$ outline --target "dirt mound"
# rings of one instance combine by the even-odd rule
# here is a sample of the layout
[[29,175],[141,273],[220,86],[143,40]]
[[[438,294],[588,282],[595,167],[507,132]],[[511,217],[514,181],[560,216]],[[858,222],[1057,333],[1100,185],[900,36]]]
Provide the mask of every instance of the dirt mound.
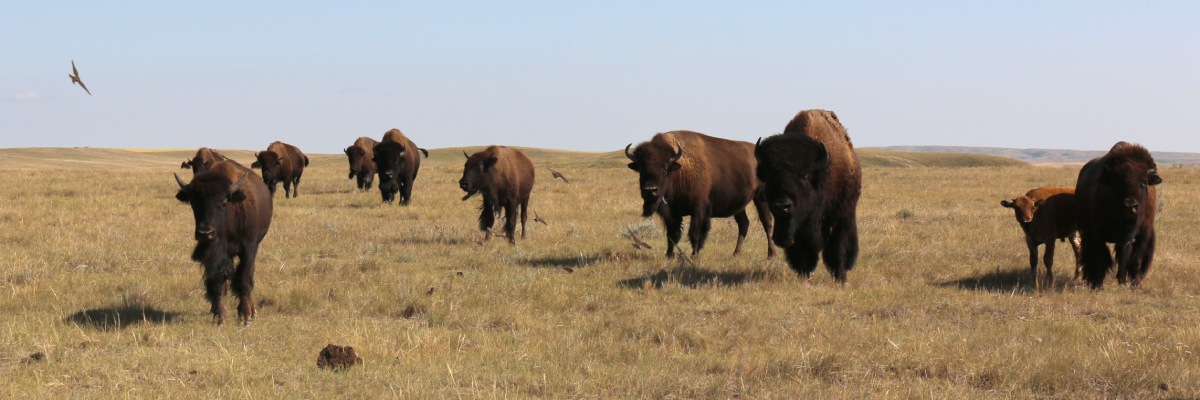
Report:
[[317,362],[318,368],[328,368],[336,371],[346,369],[352,366],[363,364],[363,360],[356,353],[353,347],[328,344],[320,353]]

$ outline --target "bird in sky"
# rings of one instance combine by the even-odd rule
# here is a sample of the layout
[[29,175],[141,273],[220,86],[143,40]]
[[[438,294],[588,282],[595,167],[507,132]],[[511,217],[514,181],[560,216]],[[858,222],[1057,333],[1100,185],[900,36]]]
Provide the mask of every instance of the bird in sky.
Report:
[[565,183],[570,183],[570,181],[561,173],[548,167],[546,168],[551,171],[553,178],[562,179]]
[[536,211],[535,212],[534,222],[542,223],[544,225],[548,226],[548,222],[545,220],[540,218],[540,217]]
[[643,249],[651,249],[652,247],[638,238],[631,228],[627,228],[629,235],[633,242],[632,245],[635,248],[640,250]]
[[72,66],[73,74],[70,74],[69,77],[73,84],[78,84],[90,95],[92,95],[90,91],[82,81],[79,76],[77,69],[73,60],[72,61]]

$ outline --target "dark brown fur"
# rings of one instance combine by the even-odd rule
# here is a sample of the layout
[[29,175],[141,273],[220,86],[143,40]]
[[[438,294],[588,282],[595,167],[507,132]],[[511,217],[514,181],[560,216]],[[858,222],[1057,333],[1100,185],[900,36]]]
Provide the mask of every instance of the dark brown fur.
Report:
[[400,194],[400,205],[408,205],[411,200],[413,185],[420,168],[421,158],[418,151],[428,157],[428,151],[418,147],[398,129],[391,129],[385,133],[382,140],[374,146],[373,150],[376,167],[380,182],[379,187],[383,201],[388,204],[395,200],[396,193]]
[[505,233],[510,243],[515,243],[515,229],[517,221],[517,208],[520,207],[521,238],[525,238],[525,228],[528,204],[535,178],[533,163],[526,155],[514,148],[494,145],[467,157],[464,167],[463,177],[459,181],[460,187],[468,194],[463,197],[464,201],[476,194],[482,194],[483,200],[479,222],[480,229],[485,232],[485,240],[490,239],[495,214],[504,211],[505,215]]
[[347,155],[350,168],[348,179],[357,179],[356,183],[359,190],[365,191],[371,189],[376,172],[373,149],[378,142],[371,138],[363,136],[357,139],[353,145],[344,149],[344,153]]
[[266,151],[255,153],[256,161],[252,164],[252,168],[262,168],[262,177],[269,189],[272,197],[276,191],[277,183],[282,182],[285,190],[285,198],[298,197],[298,186],[305,168],[309,163],[308,157],[297,147],[277,141],[270,144]]
[[[233,161],[222,161],[212,164],[209,170],[197,174],[187,185],[176,175],[180,190],[175,197],[181,201],[189,203],[192,209],[195,223],[194,237],[198,242],[190,258],[203,264],[206,293],[215,322],[219,325],[224,323],[225,315],[223,302],[225,293],[232,282],[233,293],[239,297],[238,314],[242,324],[249,324],[256,313],[253,297],[255,260],[261,242],[267,233],[272,219],[272,197],[262,179],[252,171]],[[240,260],[235,270],[233,260],[235,256]]]
[[181,165],[181,169],[185,169],[192,168],[194,175],[205,170],[215,162],[220,161],[227,160],[228,158],[214,149],[203,147],[198,149],[193,159],[184,161]]
[[1009,200],[1001,200],[1001,206],[1013,209],[1017,221],[1023,230],[1029,254],[1030,269],[1036,287],[1040,286],[1037,278],[1038,256],[1038,245],[1046,245],[1043,258],[1046,269],[1046,279],[1050,284],[1055,280],[1052,271],[1054,260],[1055,240],[1065,240],[1071,245],[1075,258],[1075,278],[1080,278],[1082,273],[1080,242],[1076,220],[1077,209],[1074,194],[1076,189],[1069,187],[1039,188],[1028,191],[1025,195]]
[[859,251],[857,231],[856,209],[861,190],[861,170],[849,136],[835,114],[824,110],[806,110],[798,113],[781,134],[764,139],[755,149],[758,177],[765,182],[765,195],[775,220],[775,228],[772,237],[775,244],[784,248],[790,265],[801,277],[807,278],[816,267],[819,252],[823,256],[826,267],[840,284],[846,282],[846,273],[854,267]]
[[1078,217],[1085,278],[1094,289],[1101,288],[1106,275],[1114,261],[1106,243],[1115,243],[1118,282],[1137,288],[1148,273],[1153,261],[1156,238],[1154,227],[1157,199],[1155,185],[1162,182],[1151,154],[1141,146],[1119,141],[1105,156],[1091,160],[1081,169],[1076,187],[1076,196],[1079,208]]
[[[641,143],[630,153],[627,145],[627,156],[633,161],[627,166],[639,174],[639,186],[643,203],[643,218],[657,213],[666,225],[667,235],[667,257],[674,257],[675,248],[681,238],[683,217],[692,216],[687,237],[692,247],[692,256],[697,255],[704,245],[711,227],[711,218],[734,218],[740,230],[734,254],[739,254],[748,231],[749,221],[746,211],[747,204],[754,203],[764,230],[769,234],[772,223],[765,203],[760,194],[760,181],[754,176],[753,143],[728,140],[689,131],[673,131],[657,134],[649,141]],[[768,241],[768,257],[774,257],[774,249]],[[678,154],[680,148],[684,154],[673,161]]]

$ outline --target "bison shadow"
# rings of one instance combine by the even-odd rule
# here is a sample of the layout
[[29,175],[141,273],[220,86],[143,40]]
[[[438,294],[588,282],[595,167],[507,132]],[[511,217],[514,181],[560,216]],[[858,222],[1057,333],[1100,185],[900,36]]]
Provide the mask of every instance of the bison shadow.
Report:
[[523,262],[528,266],[536,268],[580,268],[589,266],[603,261],[603,257],[599,255],[577,255],[575,256],[553,256],[530,259]]
[[[1012,293],[1016,292],[1028,294],[1038,292],[1029,270],[1024,268],[1003,270],[997,269],[978,275],[941,283],[939,286],[946,287],[956,287],[963,290],[977,291],[982,290],[997,293]],[[1053,284],[1045,283],[1044,270],[1039,270],[1039,278],[1042,282],[1042,291],[1053,290],[1061,293],[1070,285],[1074,284],[1074,280],[1069,277],[1056,275]]]
[[107,308],[86,310],[77,312],[66,318],[66,322],[103,330],[117,330],[143,323],[155,325],[160,324],[177,323],[183,318],[181,313],[161,311],[152,307],[126,306],[117,308]]
[[695,266],[678,266],[670,270],[662,269],[656,272],[640,277],[626,279],[618,282],[619,286],[631,289],[639,289],[651,286],[657,289],[669,282],[675,282],[683,286],[691,288],[722,286],[730,287],[739,286],[748,282],[754,282],[768,280],[768,272],[763,270],[734,272],[718,272]]

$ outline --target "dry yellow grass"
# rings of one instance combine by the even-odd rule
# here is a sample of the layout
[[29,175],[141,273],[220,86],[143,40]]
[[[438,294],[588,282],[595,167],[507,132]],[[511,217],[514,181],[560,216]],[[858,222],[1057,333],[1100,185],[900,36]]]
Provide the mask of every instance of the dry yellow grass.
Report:
[[[1059,245],[1057,283],[1043,292],[1032,291],[1022,234],[999,201],[1034,187],[1074,183],[1074,168],[994,167],[970,168],[867,168],[859,211],[862,255],[846,286],[836,286],[822,268],[811,281],[800,282],[782,260],[766,260],[762,230],[752,228],[743,257],[730,257],[737,228],[731,220],[716,220],[706,251],[692,264],[664,260],[661,227],[640,219],[635,177],[617,153],[534,156],[539,178],[530,204],[550,225],[530,224],[528,238],[511,247],[501,240],[475,245],[478,199],[462,203],[456,183],[463,163],[457,150],[439,150],[423,166],[410,208],[381,205],[378,192],[356,193],[341,155],[314,155],[298,199],[276,198],[274,223],[262,246],[256,277],[259,314],[251,328],[211,326],[198,265],[188,259],[193,225],[189,209],[174,199],[178,157],[162,157],[161,164],[107,170],[97,167],[53,171],[0,165],[0,353],[0,397],[144,397],[571,398],[1151,398],[1200,396],[1200,280],[1195,270],[1200,239],[1189,233],[1200,216],[1200,171],[1188,168],[1164,168],[1157,263],[1141,290],[1111,286],[1097,293],[1070,281],[1070,252]],[[316,354],[328,343],[353,346],[366,364],[337,373],[316,368]],[[635,251],[623,235],[631,225],[655,250]],[[546,165],[568,174],[571,184],[550,179]],[[122,155],[76,152],[119,163]]]

